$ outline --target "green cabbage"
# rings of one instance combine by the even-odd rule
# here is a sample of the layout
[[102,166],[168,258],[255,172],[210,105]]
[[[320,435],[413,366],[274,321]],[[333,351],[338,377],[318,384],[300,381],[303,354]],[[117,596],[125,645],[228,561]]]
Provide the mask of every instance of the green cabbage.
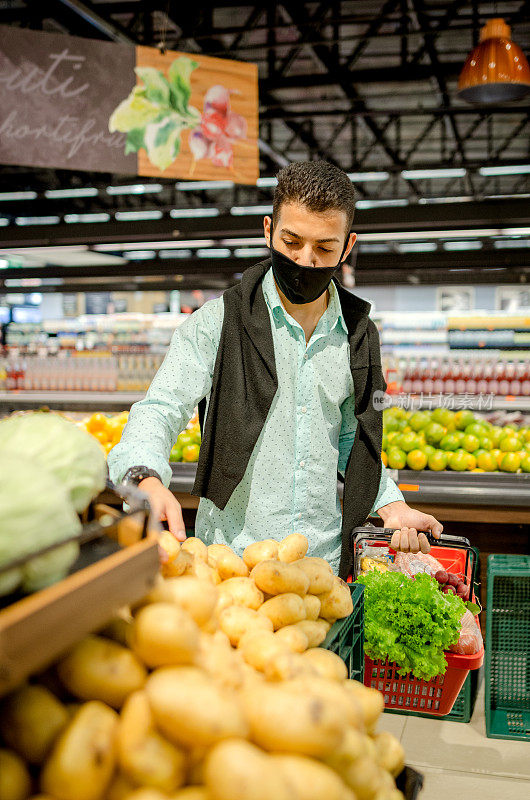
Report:
[[107,471],[105,455],[99,444],[92,436],[58,414],[43,412],[31,412],[10,417],[0,422],[0,450],[6,449],[25,456],[54,474],[66,487],[75,510],[80,513],[86,509],[90,502],[105,486]]
[[[73,508],[66,489],[58,479],[46,469],[24,457],[2,448],[0,454],[0,568],[18,558],[30,555],[49,545],[63,541],[80,533],[81,523]],[[0,595],[12,592],[20,582],[27,591],[45,586],[63,577],[77,557],[79,550],[78,544],[74,542],[38,557],[21,567],[10,570],[0,575]]]

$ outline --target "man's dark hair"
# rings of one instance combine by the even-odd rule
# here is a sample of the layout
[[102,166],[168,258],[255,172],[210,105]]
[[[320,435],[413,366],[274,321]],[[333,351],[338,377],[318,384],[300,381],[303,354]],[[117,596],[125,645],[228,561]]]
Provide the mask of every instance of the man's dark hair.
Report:
[[339,210],[345,212],[347,220],[347,230],[349,231],[353,222],[355,203],[355,193],[353,185],[345,172],[341,169],[323,160],[294,162],[279,170],[273,201],[273,225],[277,224],[282,204],[287,203],[299,203],[305,205],[311,212],[324,212],[330,210]]

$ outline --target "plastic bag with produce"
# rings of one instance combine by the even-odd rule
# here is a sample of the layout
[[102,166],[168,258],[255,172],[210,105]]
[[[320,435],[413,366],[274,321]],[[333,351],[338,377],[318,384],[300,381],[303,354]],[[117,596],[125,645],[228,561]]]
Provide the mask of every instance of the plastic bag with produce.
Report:
[[467,610],[461,620],[461,628],[459,638],[457,642],[448,648],[451,652],[463,655],[471,655],[479,652],[483,646],[483,641],[481,632],[471,611]]
[[444,569],[439,561],[429,554],[404,552],[398,551],[395,557],[392,569],[394,571],[400,572],[410,577],[414,576],[421,573],[427,573],[433,577],[439,571]]

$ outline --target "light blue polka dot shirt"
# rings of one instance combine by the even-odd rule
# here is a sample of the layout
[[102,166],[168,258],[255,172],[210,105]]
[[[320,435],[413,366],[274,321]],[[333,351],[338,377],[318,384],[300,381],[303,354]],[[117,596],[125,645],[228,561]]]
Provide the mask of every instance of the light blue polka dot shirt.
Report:
[[[263,278],[263,289],[271,322],[279,387],[264,426],[250,459],[244,476],[223,511],[203,497],[200,501],[196,522],[196,535],[206,543],[227,543],[239,554],[251,543],[266,538],[281,539],[293,532],[303,533],[309,540],[309,555],[325,557],[337,573],[340,559],[342,518],[337,486],[337,471],[344,472],[354,439],[357,422],[354,412],[353,383],[349,362],[349,346],[346,326],[337,292],[332,282],[329,303],[307,344],[302,327],[284,310],[270,269]],[[168,486],[171,476],[168,456],[179,432],[186,427],[198,402],[210,393],[214,367],[224,316],[224,301],[220,298],[206,303],[175,331],[169,350],[144,399],[134,404],[120,443],[112,449],[108,459],[111,479],[117,483],[131,466],[144,465],[157,471]],[[383,467],[381,480],[373,511],[395,500],[404,500],[401,492]]]

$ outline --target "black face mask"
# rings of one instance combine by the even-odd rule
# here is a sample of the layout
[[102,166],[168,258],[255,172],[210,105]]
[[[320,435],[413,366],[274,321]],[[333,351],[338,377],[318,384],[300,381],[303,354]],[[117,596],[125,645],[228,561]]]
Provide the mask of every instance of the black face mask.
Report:
[[271,223],[270,234],[270,248],[273,272],[276,283],[278,287],[289,301],[294,304],[304,304],[312,302],[322,295],[327,289],[332,279],[338,272],[341,266],[344,253],[350,237],[347,237],[337,265],[333,267],[311,267],[300,265],[275,249],[272,245],[273,230]]

